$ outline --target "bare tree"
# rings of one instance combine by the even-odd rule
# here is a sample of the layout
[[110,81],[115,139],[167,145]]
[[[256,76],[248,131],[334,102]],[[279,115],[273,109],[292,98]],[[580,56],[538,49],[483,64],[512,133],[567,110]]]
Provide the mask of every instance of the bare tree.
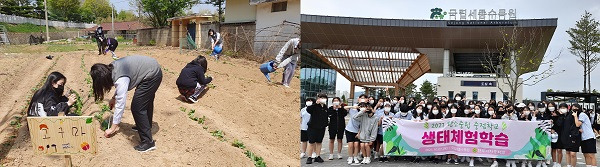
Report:
[[[494,74],[493,77],[497,83],[503,83],[509,87],[507,91],[500,84],[496,84],[499,89],[503,92],[507,92],[510,94],[504,96],[509,96],[511,101],[515,102],[518,88],[524,85],[528,86],[532,86],[550,77],[559,73],[564,72],[564,70],[556,72],[554,64],[560,56],[562,51],[553,57],[546,56],[545,51],[546,46],[550,39],[543,38],[543,29],[539,28],[527,29],[521,29],[516,27],[501,28],[500,33],[502,41],[495,43],[496,48],[490,48],[489,43],[487,45],[488,50],[481,60],[483,68],[487,71]],[[547,69],[538,69],[543,65],[547,65]],[[526,74],[530,74],[524,78],[520,78]]]

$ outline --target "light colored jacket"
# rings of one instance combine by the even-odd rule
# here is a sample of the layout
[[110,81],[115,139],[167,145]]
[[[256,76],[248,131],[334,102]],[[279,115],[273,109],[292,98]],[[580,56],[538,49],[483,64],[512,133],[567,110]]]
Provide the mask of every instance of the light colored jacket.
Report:
[[352,118],[360,122],[359,138],[361,142],[372,142],[376,140],[378,129],[378,124],[380,117],[375,115],[374,112],[370,118],[367,113],[362,111],[360,111]]
[[300,38],[292,38],[284,45],[276,57],[275,61],[279,64],[278,67],[279,68],[285,67],[288,63],[296,64],[299,58],[299,47]]

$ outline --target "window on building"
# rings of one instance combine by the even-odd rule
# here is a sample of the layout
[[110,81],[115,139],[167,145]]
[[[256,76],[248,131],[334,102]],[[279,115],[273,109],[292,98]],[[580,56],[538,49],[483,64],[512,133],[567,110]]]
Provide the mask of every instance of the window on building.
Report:
[[284,2],[280,2],[272,3],[272,12],[277,12],[286,11],[287,9],[287,1],[282,1]]
[[461,96],[465,98],[466,98],[466,91],[460,91]]
[[496,92],[491,92],[490,97],[491,100],[496,100]]
[[449,99],[453,99],[454,95],[454,91],[448,91],[448,97]]
[[509,97],[508,98],[509,94],[508,92],[503,92],[503,100],[506,101],[507,101]]
[[478,91],[473,91],[472,94],[472,99],[474,100],[478,100]]

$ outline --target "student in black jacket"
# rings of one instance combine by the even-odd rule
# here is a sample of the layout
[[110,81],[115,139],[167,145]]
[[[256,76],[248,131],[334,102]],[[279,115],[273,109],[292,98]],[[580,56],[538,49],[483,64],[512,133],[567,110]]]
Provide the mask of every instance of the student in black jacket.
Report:
[[345,117],[348,113],[348,111],[344,109],[341,105],[341,99],[338,97],[334,97],[332,101],[332,106],[328,108],[327,114],[329,118],[329,143],[329,147],[330,151],[329,160],[333,160],[334,144],[335,139],[337,135],[337,139],[338,147],[337,153],[338,153],[337,159],[342,159],[341,153],[342,147],[343,142],[342,141],[345,130]]
[[212,77],[204,77],[207,70],[207,62],[205,56],[199,56],[189,63],[182,69],[180,74],[176,82],[180,93],[188,100],[194,103],[196,103],[200,94],[204,91],[208,83],[212,82]]
[[95,32],[94,30],[94,37],[96,40],[99,54],[98,52],[98,56],[99,55],[103,54],[103,42],[105,39],[102,26],[99,26],[96,30]]
[[103,41],[102,46],[103,44],[103,48],[106,48],[103,53],[106,55],[106,52],[111,51],[112,57],[114,59],[118,59],[118,58],[114,52],[118,46],[118,41],[114,38],[107,38],[107,39]]
[[306,164],[312,164],[313,160],[320,163],[324,162],[320,156],[321,146],[322,141],[324,137],[325,130],[328,125],[327,104],[327,95],[323,94],[319,94],[317,100],[316,104],[307,107],[307,112],[311,115],[307,130],[309,138],[309,142],[310,146],[307,152],[307,155],[312,155],[313,151],[316,153],[316,157],[311,157],[307,158]]
[[74,104],[76,96],[72,93],[68,98],[64,96],[64,86],[66,83],[66,77],[62,74],[58,72],[52,72],[47,78],[44,85],[34,94],[30,102],[28,110],[28,116],[39,117],[54,116],[58,116],[58,112],[64,112],[67,116],[69,111],[69,107]]

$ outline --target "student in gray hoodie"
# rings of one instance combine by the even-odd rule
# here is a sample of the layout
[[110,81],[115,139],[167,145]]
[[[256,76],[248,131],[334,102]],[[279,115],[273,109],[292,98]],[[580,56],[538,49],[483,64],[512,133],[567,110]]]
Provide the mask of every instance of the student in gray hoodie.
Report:
[[362,110],[355,115],[353,119],[360,122],[360,127],[359,132],[357,135],[361,143],[360,142],[361,151],[365,157],[361,163],[364,164],[368,164],[372,161],[370,159],[372,146],[374,141],[376,140],[379,120],[381,117],[376,116],[371,106],[365,103],[361,103],[359,108],[366,108],[366,110]]

